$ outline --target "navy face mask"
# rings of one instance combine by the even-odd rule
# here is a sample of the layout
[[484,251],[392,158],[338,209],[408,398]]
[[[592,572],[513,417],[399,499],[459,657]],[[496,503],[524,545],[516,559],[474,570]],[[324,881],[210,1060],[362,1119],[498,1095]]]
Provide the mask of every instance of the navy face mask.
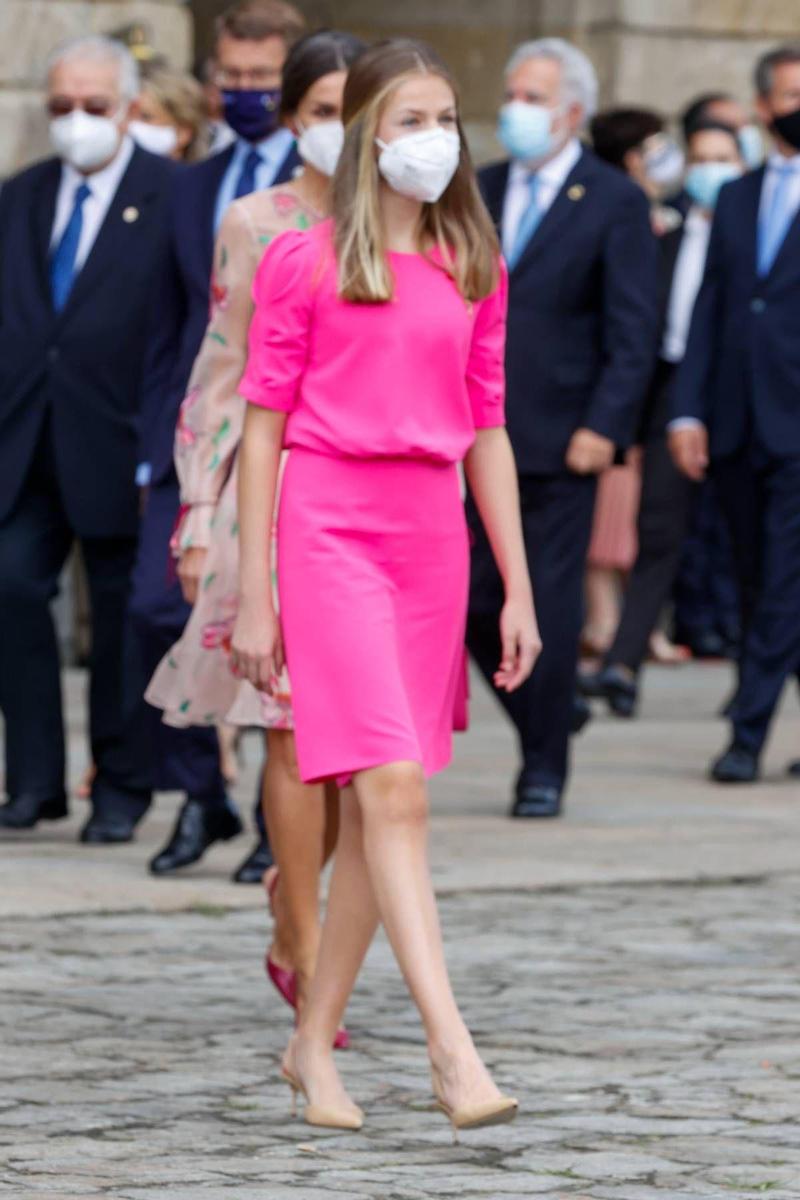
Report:
[[222,92],[225,120],[235,133],[247,141],[258,142],[270,135],[277,128],[281,95],[280,88],[251,90],[246,89],[226,90]]

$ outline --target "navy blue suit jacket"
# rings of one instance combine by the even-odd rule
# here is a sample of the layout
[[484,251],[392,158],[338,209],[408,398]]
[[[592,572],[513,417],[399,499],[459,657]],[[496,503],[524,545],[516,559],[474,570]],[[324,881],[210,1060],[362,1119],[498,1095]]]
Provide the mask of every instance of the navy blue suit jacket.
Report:
[[37,163],[6,182],[0,194],[0,521],[9,514],[22,488],[46,416],[49,412],[58,480],[68,518],[79,535],[99,537],[133,535],[137,527],[137,498],[134,480],[138,441],[142,369],[155,282],[166,248],[166,209],[174,163],[136,148],[88,257],[60,314],[53,310],[48,271],[49,249],[62,164],[56,158]]
[[726,185],[720,193],[712,227],[704,277],[694,308],[686,352],[672,392],[672,418],[690,416],[701,420],[709,428],[711,457],[720,458],[736,452],[753,435],[760,447],[776,458],[800,455],[800,215],[796,216],[766,278],[760,278],[756,271],[757,227],[759,204],[765,172],[764,167]]
[[[179,409],[209,320],[209,290],[214,250],[214,221],[218,191],[235,149],[233,145],[213,157],[183,170],[175,177],[168,218],[169,249],[159,289],[158,315],[154,334],[148,347],[142,398],[143,421],[140,461],[151,463],[153,483],[161,482],[173,476],[174,435]],[[273,180],[276,184],[290,180],[301,161],[293,145]]]
[[[658,252],[645,195],[623,173],[584,151],[510,274],[507,352],[507,423],[520,474],[553,474],[565,471],[564,458],[570,438],[578,427],[587,427],[626,448],[634,438],[638,415],[653,370],[658,322]],[[485,201],[500,231],[510,164],[505,162],[485,167],[478,176]]]

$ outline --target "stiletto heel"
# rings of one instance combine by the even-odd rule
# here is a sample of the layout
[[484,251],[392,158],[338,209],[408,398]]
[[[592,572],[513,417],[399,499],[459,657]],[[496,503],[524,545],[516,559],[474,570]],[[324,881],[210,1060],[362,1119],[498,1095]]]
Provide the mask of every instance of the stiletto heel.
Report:
[[459,1144],[459,1131],[497,1125],[512,1122],[516,1117],[519,1105],[516,1099],[504,1096],[480,1105],[466,1106],[455,1110],[443,1100],[434,1078],[431,1083],[438,1107],[449,1120],[453,1132],[454,1144]]
[[[354,1105],[354,1111],[327,1109],[307,1103],[303,1113],[303,1118],[308,1125],[324,1128],[330,1128],[348,1131],[358,1131],[363,1127],[364,1115],[361,1109]],[[283,1078],[290,1086],[292,1093],[292,1115],[297,1116],[297,1094],[301,1093],[307,1101],[307,1095],[301,1082],[283,1066],[281,1072]]]

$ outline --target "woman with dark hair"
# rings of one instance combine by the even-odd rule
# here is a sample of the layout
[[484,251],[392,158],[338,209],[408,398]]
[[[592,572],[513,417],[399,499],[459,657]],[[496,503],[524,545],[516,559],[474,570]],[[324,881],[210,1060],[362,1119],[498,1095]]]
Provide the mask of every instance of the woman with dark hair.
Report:
[[[274,691],[285,651],[292,682],[300,775],[307,783],[335,779],[343,789],[341,827],[318,964],[306,1006],[282,1064],[291,1091],[306,1094],[308,1123],[357,1130],[364,1116],[342,1088],[330,1044],[379,920],[383,924],[426,1030],[436,1098],[456,1129],[509,1121],[518,1103],[500,1094],[480,1058],[451,991],[427,859],[427,775],[444,768],[451,754],[453,704],[463,657],[469,564],[468,541],[457,468],[461,459],[507,589],[501,621],[502,658],[494,682],[513,692],[529,676],[540,647],[521,531],[515,466],[504,424],[504,359],[507,280],[492,222],[479,196],[460,121],[454,82],[441,60],[423,43],[398,38],[371,48],[354,64],[344,92],[345,145],[334,182],[333,217],[304,236],[288,232],[270,246],[257,275],[248,367],[239,389],[249,402],[242,443],[239,497],[241,528],[240,604],[233,640],[235,662],[251,682]],[[283,444],[289,448],[278,519],[280,625],[271,599],[269,538]]]
[[[319,876],[336,843],[339,798],[334,788],[300,783],[295,756],[291,695],[285,674],[269,694],[234,676],[230,664],[230,640],[237,609],[238,527],[236,496],[239,446],[245,405],[237,390],[247,359],[247,334],[253,309],[252,281],[264,250],[279,232],[308,230],[329,212],[332,177],[344,137],[340,114],[347,70],[365,47],[360,40],[346,33],[322,30],[294,44],[283,71],[281,119],[296,134],[304,168],[298,178],[234,202],[226,212],[217,240],[209,325],[182,407],[176,435],[175,458],[181,485],[182,516],[172,542],[185,597],[195,606],[182,638],[161,663],[146,695],[150,703],[164,710],[164,721],[176,725],[231,723],[265,728],[267,747],[263,800],[266,824],[277,867],[264,877],[275,919],[275,935],[265,963],[271,980],[290,1005],[302,1008],[315,965],[319,941]],[[337,1044],[346,1045],[345,1031],[338,1031]]]

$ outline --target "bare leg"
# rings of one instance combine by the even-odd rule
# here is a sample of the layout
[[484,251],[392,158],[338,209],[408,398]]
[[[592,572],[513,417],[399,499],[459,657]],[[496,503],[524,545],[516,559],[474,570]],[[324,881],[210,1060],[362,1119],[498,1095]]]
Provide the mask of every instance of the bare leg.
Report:
[[331,1050],[334,1035],[340,1024],[357,976],[378,924],[379,917],[364,856],[362,811],[350,786],[341,795],[341,824],[316,972],[312,981],[306,1006],[300,1019],[298,1033],[292,1039],[284,1059],[284,1066],[303,1083],[312,1103],[340,1109],[351,1105],[338,1075]]
[[[341,878],[343,895],[333,886],[317,973],[298,1033],[288,1053],[307,1087],[312,1086],[316,1104],[341,1104],[342,1091],[335,1092],[330,1044],[371,935],[367,922],[359,915],[370,891],[374,892],[375,902],[396,957],[423,1020],[438,1094],[453,1109],[494,1100],[500,1095],[478,1055],[455,1002],[449,982],[427,856],[427,797],[423,775],[417,763],[397,763],[358,773],[353,782],[363,824],[363,839],[349,837],[355,823],[348,798],[334,875],[334,886]],[[351,897],[348,913],[346,892],[352,888],[359,852],[364,862],[358,869],[358,908]]]
[[[297,766],[293,733],[289,731],[267,730],[268,755],[264,776],[263,805],[270,842],[281,878],[275,894],[275,941],[271,952],[278,964],[297,973],[298,1003],[303,1004],[314,972],[320,939],[319,900],[320,873],[325,857],[327,807],[322,786],[307,786],[301,782]],[[264,883],[269,884],[269,872]]]

